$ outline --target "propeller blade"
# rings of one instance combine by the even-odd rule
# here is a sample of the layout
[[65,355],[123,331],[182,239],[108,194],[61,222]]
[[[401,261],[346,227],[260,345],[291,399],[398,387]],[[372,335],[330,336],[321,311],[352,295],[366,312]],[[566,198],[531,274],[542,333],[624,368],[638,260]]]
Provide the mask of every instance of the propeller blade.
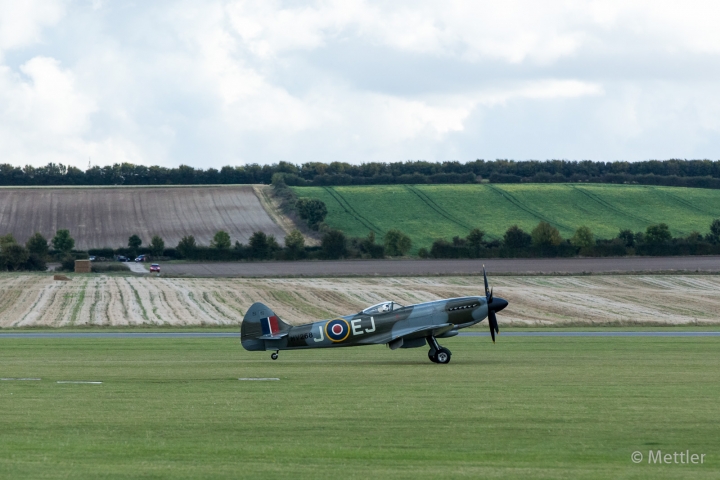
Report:
[[488,300],[488,304],[492,303],[493,297],[493,290],[491,287],[489,294]]
[[493,343],[495,343],[495,334],[497,330],[497,321],[494,310],[489,310],[488,315],[488,316],[490,331]]
[[485,294],[487,298],[489,295],[489,290],[487,277],[485,267],[483,264],[483,274],[484,278]]

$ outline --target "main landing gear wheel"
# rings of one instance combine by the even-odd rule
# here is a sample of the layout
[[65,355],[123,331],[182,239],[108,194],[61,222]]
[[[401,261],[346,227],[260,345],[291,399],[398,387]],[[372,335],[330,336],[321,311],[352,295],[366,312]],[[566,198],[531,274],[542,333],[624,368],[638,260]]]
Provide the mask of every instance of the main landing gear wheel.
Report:
[[436,363],[442,364],[446,364],[450,362],[451,358],[451,353],[448,349],[444,348],[442,348],[436,353],[435,358]]
[[427,337],[427,341],[430,346],[430,349],[428,353],[428,357],[432,362],[442,364],[446,364],[450,362],[451,356],[451,352],[446,348],[440,347],[436,339],[432,336]]
[[278,353],[279,352],[275,352],[271,354],[271,359],[273,360],[277,360],[279,356]]

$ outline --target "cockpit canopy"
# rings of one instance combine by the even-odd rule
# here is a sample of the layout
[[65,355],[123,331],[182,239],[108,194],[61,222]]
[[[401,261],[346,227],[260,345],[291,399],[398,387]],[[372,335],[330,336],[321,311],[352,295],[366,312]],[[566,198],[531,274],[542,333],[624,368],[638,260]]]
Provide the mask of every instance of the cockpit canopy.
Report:
[[386,301],[381,303],[374,305],[363,310],[361,313],[369,315],[378,315],[388,313],[403,308],[403,305],[395,302],[390,301]]

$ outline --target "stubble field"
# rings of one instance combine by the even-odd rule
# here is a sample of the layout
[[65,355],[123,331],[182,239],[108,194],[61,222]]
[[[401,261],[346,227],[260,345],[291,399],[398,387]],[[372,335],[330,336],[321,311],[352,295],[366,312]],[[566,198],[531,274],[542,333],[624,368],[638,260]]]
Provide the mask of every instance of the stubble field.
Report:
[[[171,278],[123,275],[74,275],[70,282],[53,281],[51,276],[36,274],[1,274],[0,279],[0,328],[32,327],[156,325],[167,326],[238,325],[250,305],[258,300],[264,302],[288,323],[299,324],[359,311],[369,305],[388,299],[404,304],[413,304],[442,298],[483,294],[482,277],[328,278],[275,278],[271,279],[227,278]],[[501,325],[533,326],[550,325],[720,325],[720,277],[711,275],[600,275],[596,276],[498,276],[490,279],[496,295],[507,299],[511,304],[499,316]]]

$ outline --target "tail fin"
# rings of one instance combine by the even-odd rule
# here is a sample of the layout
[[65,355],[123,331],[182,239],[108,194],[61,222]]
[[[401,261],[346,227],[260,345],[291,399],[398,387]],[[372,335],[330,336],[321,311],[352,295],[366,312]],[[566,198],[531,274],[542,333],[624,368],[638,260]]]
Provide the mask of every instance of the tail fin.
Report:
[[277,341],[286,336],[291,327],[290,325],[284,322],[267,306],[259,302],[252,305],[244,317],[241,327],[241,342],[243,347],[247,350],[266,350],[265,341]]

